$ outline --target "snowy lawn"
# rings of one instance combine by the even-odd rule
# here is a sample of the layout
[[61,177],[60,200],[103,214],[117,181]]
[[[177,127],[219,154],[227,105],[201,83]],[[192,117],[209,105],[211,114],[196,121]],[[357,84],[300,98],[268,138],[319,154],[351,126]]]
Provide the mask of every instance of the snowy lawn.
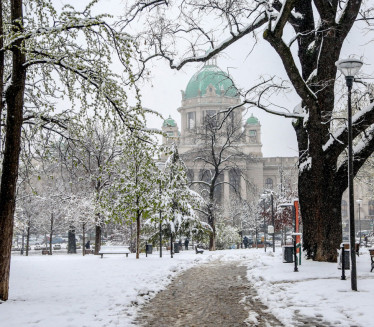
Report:
[[335,264],[310,262],[304,260],[297,273],[293,272],[293,264],[282,263],[281,249],[277,247],[275,255],[269,250],[265,254],[263,249],[217,251],[213,254],[206,250],[203,255],[196,255],[194,251],[184,251],[171,258],[165,253],[161,260],[156,253],[147,257],[143,256],[137,261],[132,253],[127,259],[124,255],[108,255],[102,259],[97,256],[64,255],[44,256],[39,255],[27,257],[13,256],[11,267],[10,299],[0,305],[0,327],[36,327],[47,326],[62,327],[129,326],[140,304],[166,286],[175,274],[194,265],[217,259],[226,260],[239,260],[248,266],[248,278],[257,288],[260,300],[266,304],[275,316],[287,326],[293,326],[296,312],[309,316],[318,316],[336,326],[372,326],[372,315],[371,311],[374,306],[374,272],[370,273],[370,255],[364,250],[358,261],[358,292],[350,291],[349,271],[346,271],[347,281],[340,281],[341,272]]

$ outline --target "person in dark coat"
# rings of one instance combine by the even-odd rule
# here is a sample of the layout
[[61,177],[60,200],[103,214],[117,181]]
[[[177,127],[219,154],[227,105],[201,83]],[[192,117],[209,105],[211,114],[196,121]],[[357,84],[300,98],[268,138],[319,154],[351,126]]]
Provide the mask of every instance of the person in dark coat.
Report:
[[248,248],[248,245],[249,241],[246,235],[243,240],[243,241],[245,248]]
[[185,250],[188,250],[189,239],[187,237],[184,242],[185,248]]
[[90,241],[87,241],[86,245],[85,243],[85,248],[88,249],[90,249]]

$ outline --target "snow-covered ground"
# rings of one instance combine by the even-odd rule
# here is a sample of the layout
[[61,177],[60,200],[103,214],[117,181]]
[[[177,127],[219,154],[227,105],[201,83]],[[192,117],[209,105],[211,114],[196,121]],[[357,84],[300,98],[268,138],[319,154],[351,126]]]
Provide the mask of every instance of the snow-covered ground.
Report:
[[171,258],[165,253],[161,260],[156,253],[137,260],[131,253],[128,259],[121,255],[106,256],[102,259],[96,256],[66,255],[43,256],[37,255],[28,257],[12,256],[10,291],[10,298],[7,302],[0,304],[0,327],[80,327],[129,326],[140,304],[166,286],[174,275],[194,265],[217,259],[242,261],[248,268],[248,278],[257,287],[259,300],[263,301],[277,318],[287,326],[292,326],[296,311],[303,315],[320,317],[335,326],[373,326],[374,290],[374,272],[370,274],[370,257],[365,248],[357,259],[358,271],[358,292],[350,291],[349,270],[346,281],[340,280],[341,273],[336,264],[318,263],[304,260],[299,268],[299,272],[293,272],[293,264],[282,263],[281,249],[277,247],[275,255],[269,250],[265,254],[263,249],[217,251],[213,254],[206,250],[203,255],[197,255],[192,251],[184,251]]

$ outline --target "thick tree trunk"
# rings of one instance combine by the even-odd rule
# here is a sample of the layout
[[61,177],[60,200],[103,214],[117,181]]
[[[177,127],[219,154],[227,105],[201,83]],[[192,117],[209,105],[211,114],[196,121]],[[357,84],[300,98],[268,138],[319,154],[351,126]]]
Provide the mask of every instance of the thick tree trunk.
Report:
[[[25,57],[21,50],[21,42],[17,41],[11,49],[13,54],[12,65],[12,75],[11,84],[6,91],[6,100],[7,112],[5,146],[3,161],[0,191],[0,300],[8,300],[10,263],[14,218],[16,186],[18,176],[19,158],[21,138],[21,129],[23,117],[23,112],[24,96],[26,72],[24,67]],[[11,3],[11,17],[13,24],[13,30],[20,31],[22,27],[19,22],[22,21],[22,0],[13,0]]]
[[313,165],[310,170],[301,172],[299,176],[299,196],[301,213],[303,218],[303,244],[304,248],[307,252],[308,257],[318,261],[336,262],[337,258],[337,250],[340,246],[342,239],[341,208],[341,202],[342,192],[339,184],[334,181],[334,175],[331,171],[324,174],[315,171]]

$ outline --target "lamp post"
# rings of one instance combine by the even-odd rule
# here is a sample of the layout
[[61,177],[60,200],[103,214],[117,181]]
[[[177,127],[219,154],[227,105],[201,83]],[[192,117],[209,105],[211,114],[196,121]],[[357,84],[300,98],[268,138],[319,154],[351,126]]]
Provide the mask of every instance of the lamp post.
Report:
[[275,223],[274,216],[273,199],[273,195],[271,192],[271,203],[272,219],[273,231],[272,235],[273,243],[273,252],[275,252]]
[[356,265],[355,242],[355,233],[354,210],[353,168],[353,161],[352,138],[352,116],[351,97],[351,93],[354,77],[363,65],[362,61],[355,59],[347,59],[343,60],[338,60],[335,64],[345,77],[348,90],[348,182],[349,204],[350,237],[351,271],[351,289],[357,292],[357,276]]
[[357,199],[356,201],[358,204],[358,210],[359,226],[359,233],[360,231],[359,243],[361,246],[361,236],[362,238],[361,234],[362,236],[361,231],[361,227],[360,212],[360,208],[362,201],[362,199]]
[[[159,213],[159,221],[160,219],[159,226],[159,238],[160,254],[160,258],[162,258],[162,212],[160,208]],[[160,172],[164,170],[163,169],[165,165],[165,163],[161,162],[157,162],[156,165]],[[159,187],[160,203],[161,201],[161,195],[162,191],[161,186],[161,177],[160,175],[159,183]]]
[[266,253],[266,231],[265,216],[265,199],[263,199],[264,211],[263,223],[264,237],[264,250]]

